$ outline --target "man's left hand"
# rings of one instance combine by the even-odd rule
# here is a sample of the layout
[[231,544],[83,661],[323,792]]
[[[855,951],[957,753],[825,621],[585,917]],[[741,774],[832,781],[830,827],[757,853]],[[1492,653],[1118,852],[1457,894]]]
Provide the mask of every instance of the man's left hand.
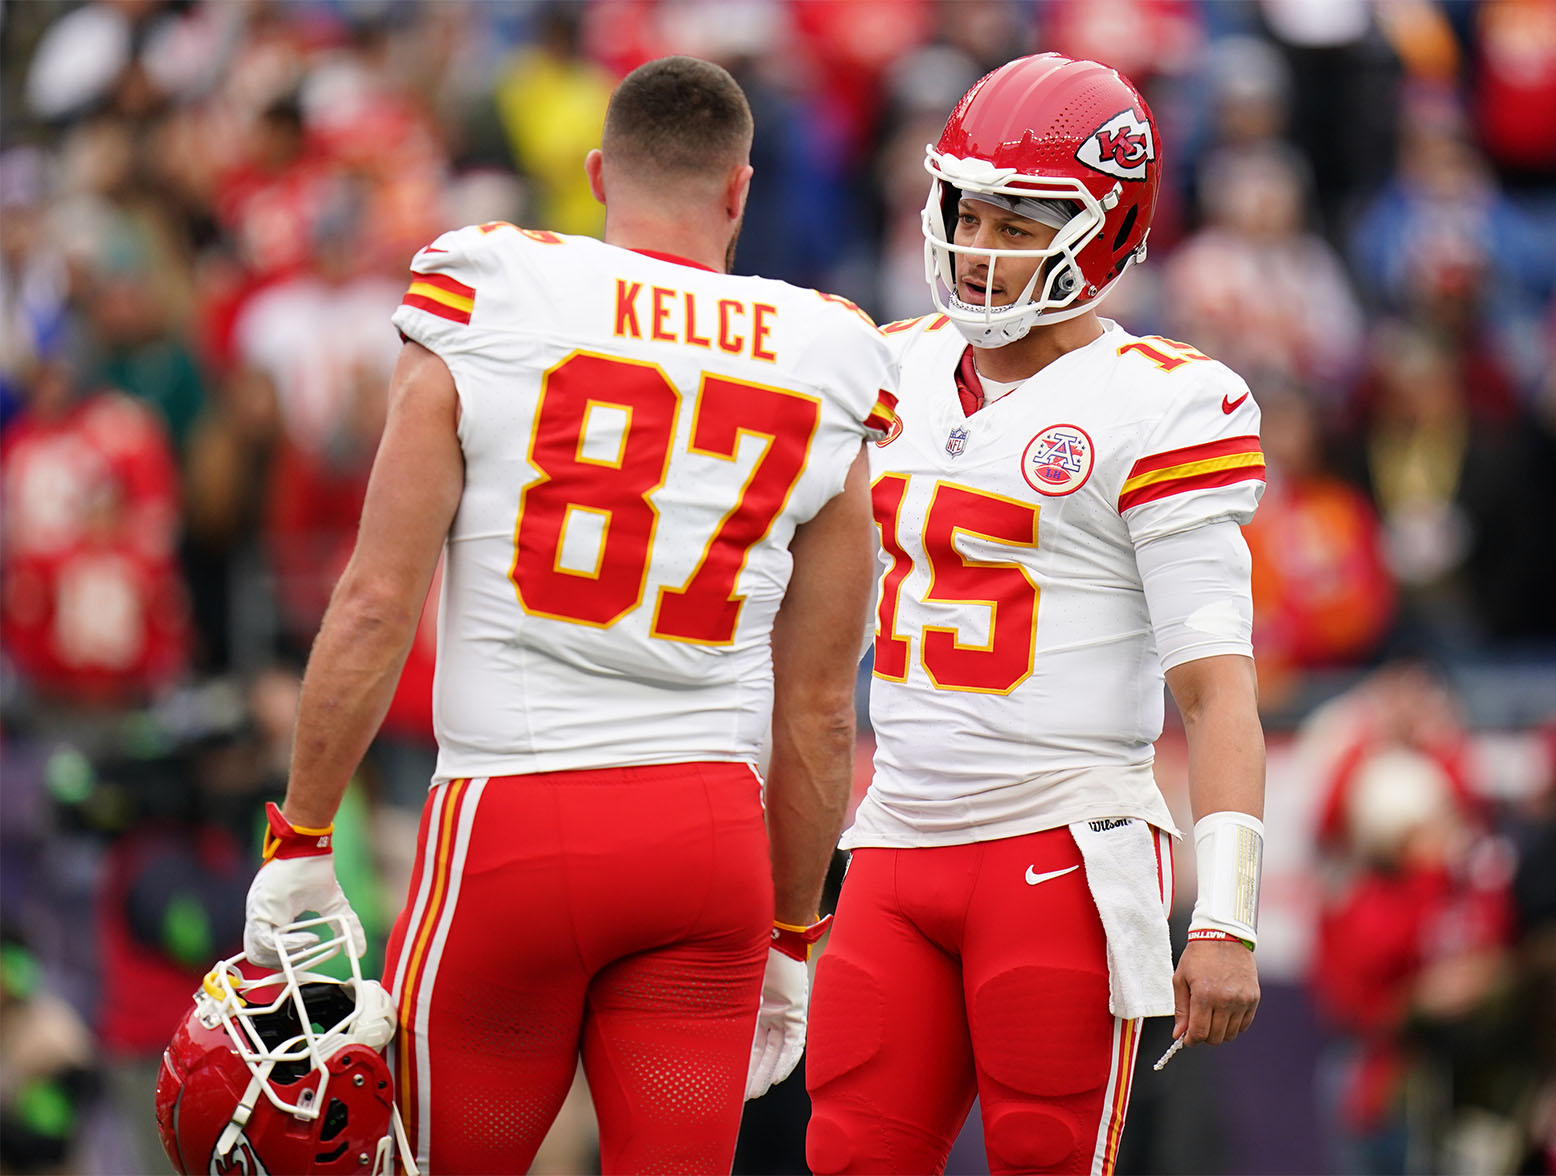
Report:
[[753,1043],[745,1096],[747,1100],[760,1097],[772,1086],[785,1080],[797,1065],[805,1045],[809,980],[808,965],[775,948],[769,951],[756,1030]]
[[1227,940],[1190,940],[1183,951],[1173,978],[1175,1001],[1174,1037],[1183,1039],[1185,1045],[1211,1044],[1218,1045],[1233,1040],[1251,1025],[1261,998],[1254,955],[1242,942]]

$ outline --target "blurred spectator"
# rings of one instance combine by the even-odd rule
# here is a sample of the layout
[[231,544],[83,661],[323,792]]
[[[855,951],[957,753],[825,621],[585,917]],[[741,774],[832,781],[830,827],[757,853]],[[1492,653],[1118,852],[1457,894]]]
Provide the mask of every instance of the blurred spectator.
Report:
[[1432,763],[1448,790],[1444,802],[1463,818],[1484,825],[1484,812],[1473,790],[1469,764],[1469,738],[1456,701],[1439,677],[1422,663],[1394,662],[1380,669],[1314,715],[1308,725],[1310,733],[1328,748],[1327,766],[1320,770],[1317,782],[1322,796],[1315,834],[1320,849],[1342,856],[1355,851],[1348,817],[1359,771],[1376,756],[1400,750]]
[[1148,91],[1158,75],[1183,73],[1194,65],[1204,42],[1203,18],[1196,5],[1185,0],[1053,0],[1039,8],[1045,47],[1073,57],[1100,61],[1115,68]]
[[1522,1002],[1528,1039],[1533,1048],[1536,1073],[1536,1089],[1528,1104],[1525,1137],[1526,1158],[1519,1171],[1556,1171],[1556,722],[1544,730],[1546,755],[1545,787],[1512,813],[1507,828],[1516,848],[1518,864],[1513,881],[1514,913],[1522,975]]
[[[1488,1070],[1519,1064],[1506,1054],[1512,1018],[1509,901],[1510,864],[1504,846],[1478,837],[1454,802],[1453,789],[1439,763],[1417,751],[1393,748],[1372,753],[1356,769],[1344,808],[1341,874],[1321,913],[1312,975],[1315,997],[1337,1042],[1329,1057],[1324,1108],[1346,1172],[1463,1171],[1463,1155],[1446,1162],[1448,1150],[1463,1145],[1455,1138],[1456,1118],[1482,1097]],[[1474,1170],[1499,1170],[1509,1157],[1498,1157],[1496,1164]]]
[[252,123],[243,155],[220,180],[214,202],[222,225],[237,244],[238,254],[256,283],[295,272],[307,266],[315,223],[321,207],[336,189],[331,163],[307,135],[301,107],[294,96],[283,96],[270,103]]
[[1530,1047],[1520,1039],[1511,900],[1513,858],[1507,843],[1489,834],[1489,812],[1456,700],[1436,677],[1417,665],[1389,665],[1317,712],[1305,728],[1309,740],[1330,763],[1316,832],[1325,857],[1324,888],[1310,979],[1320,1013],[1333,1038],[1318,1076],[1320,1105],[1342,1172],[1509,1171],[1518,1115],[1530,1082]]
[[[1472,64],[1471,94],[1481,140],[1505,180],[1549,186],[1556,181],[1556,7],[1547,0],[1502,0],[1498,3],[1475,6],[1475,54]],[[1547,189],[1544,207],[1551,209],[1551,194]]]
[[69,363],[49,359],[35,369],[27,387],[28,403],[0,442],[5,504],[3,558],[0,562],[0,627],[9,660],[33,690],[56,701],[78,705],[120,705],[142,701],[177,679],[185,668],[189,642],[187,606],[174,555],[179,526],[178,475],[161,421],[141,404],[116,392],[81,393]]
[[117,389],[157,409],[176,449],[182,450],[189,431],[205,400],[204,381],[189,347],[175,327],[171,299],[164,282],[158,282],[149,249],[127,232],[113,238],[90,272],[86,293],[86,319],[91,331],[90,345],[95,353],[95,374],[92,382]]
[[[1386,178],[1397,135],[1398,91],[1401,72],[1400,60],[1377,24],[1378,6],[1367,0],[1328,0],[1322,4],[1306,0],[1258,0],[1264,30],[1286,58],[1292,79],[1290,136],[1312,170],[1315,196],[1323,228],[1333,239],[1359,199],[1374,191]],[[1403,0],[1418,7],[1426,0]]]
[[1236,34],[1212,42],[1206,49],[1212,91],[1214,142],[1224,149],[1282,140],[1289,126],[1292,80],[1290,68],[1270,42],[1252,35]]
[[1353,664],[1365,660],[1382,642],[1392,616],[1394,587],[1385,561],[1379,519],[1364,494],[1323,467],[1320,431],[1313,406],[1296,390],[1260,396],[1268,487],[1254,520],[1243,529],[1253,558],[1253,593],[1261,695],[1267,706],[1278,706],[1294,687],[1292,676],[1302,669]]
[[1535,459],[1548,445],[1539,428],[1503,429],[1471,415],[1454,352],[1441,337],[1395,323],[1379,331],[1374,341],[1378,401],[1364,443],[1365,478],[1384,523],[1389,564],[1401,587],[1403,642],[1441,655],[1458,655],[1492,637],[1504,639],[1552,632],[1544,570],[1550,566],[1544,519],[1553,505],[1551,472]]
[[56,351],[66,327],[70,279],[65,255],[47,229],[50,158],[39,149],[20,147],[0,153],[0,430],[22,406],[22,381],[41,356]]
[[37,46],[26,80],[27,104],[35,116],[44,121],[59,121],[112,103],[134,110],[145,102],[146,80],[138,59],[139,43],[143,42],[158,5],[155,0],[115,0],[84,4],[53,23]]
[[1268,380],[1301,382],[1331,404],[1343,398],[1360,357],[1364,321],[1342,264],[1323,239],[1305,230],[1305,178],[1299,161],[1288,148],[1265,143],[1217,152],[1200,174],[1200,200],[1206,225],[1171,256],[1165,276],[1169,330],[1231,367],[1256,385]]
[[387,406],[386,389],[398,350],[398,340],[389,319],[404,289],[403,277],[382,274],[369,267],[359,203],[345,198],[311,224],[311,266],[266,288],[244,303],[233,330],[244,395],[273,394],[279,431],[266,491],[267,545],[286,632],[301,643],[315,632],[334,584],[351,552],[367,478]]
[[43,971],[23,940],[8,928],[0,934],[0,1169],[8,1173],[70,1173],[82,1171],[81,1137],[85,1110],[95,1093],[95,1048],[90,1033],[71,1007],[46,987]]
[[[825,118],[836,121],[843,149],[851,158],[868,158],[882,111],[882,79],[897,59],[928,39],[937,8],[932,0],[810,0],[788,7],[798,35],[800,51],[808,58],[814,71],[809,82]],[[952,3],[940,7],[947,21],[962,20],[963,9],[972,21],[981,20],[985,5]]]
[[613,82],[606,72],[580,55],[580,24],[583,13],[578,6],[552,2],[539,15],[536,43],[520,49],[502,71],[494,96],[518,169],[534,181],[534,225],[565,233],[599,234],[604,224],[604,211],[591,194],[580,161],[590,148],[597,147]]
[[1536,324],[1556,284],[1556,257],[1533,222],[1497,188],[1479,153],[1467,138],[1465,121],[1454,96],[1422,90],[1407,105],[1395,174],[1357,220],[1350,237],[1350,256],[1356,273],[1375,302],[1394,310],[1413,311],[1446,301],[1466,303],[1475,317],[1474,329],[1486,331],[1505,352],[1515,378],[1527,389],[1537,375],[1542,358],[1530,340],[1539,338]]

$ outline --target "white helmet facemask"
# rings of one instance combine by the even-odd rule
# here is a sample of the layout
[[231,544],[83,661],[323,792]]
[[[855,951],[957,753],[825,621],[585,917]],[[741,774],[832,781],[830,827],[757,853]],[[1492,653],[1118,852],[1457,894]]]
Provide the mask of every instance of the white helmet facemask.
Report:
[[[237,966],[248,959],[243,953],[220,962],[205,976],[201,989],[194,994],[197,1015],[208,1028],[222,1027],[252,1075],[249,1085],[217,1143],[217,1154],[226,1155],[239,1138],[261,1095],[279,1110],[302,1120],[316,1119],[328,1105],[329,1059],[340,1048],[356,1044],[381,1053],[394,1037],[397,1019],[393,1000],[379,982],[364,978],[352,947],[352,932],[342,915],[300,920],[281,929],[281,942],[294,933],[307,933],[312,943],[281,954],[279,972],[247,979]],[[381,1141],[372,1176],[391,1176],[395,1158],[413,1175],[416,1169],[397,1109],[391,1114],[399,1154],[387,1138]],[[338,988],[342,998],[338,1004],[339,1018],[330,1024],[315,1024],[316,1011],[305,1004],[304,986]],[[286,1069],[318,1075],[316,1081],[300,1085],[295,1100],[284,1098],[271,1081],[273,1071]],[[278,1014],[288,1014],[296,1031],[277,1041],[273,1033],[267,1038],[262,1026]],[[339,954],[347,960],[350,976],[343,980],[315,970]]]
[[[922,217],[926,274],[936,306],[975,348],[996,348],[1023,338],[1035,324],[1064,321],[1091,310],[1131,263],[1144,258],[1143,245],[1102,289],[1087,284],[1077,255],[1097,237],[1105,222],[1105,210],[1117,204],[1122,186],[1117,184],[1100,202],[1084,185],[1074,179],[1036,177],[1008,168],[1000,169],[982,159],[961,159],[939,153],[930,145],[924,165],[933,178]],[[954,243],[954,224],[945,223],[949,190],[1014,212],[1059,230],[1053,240],[1042,249],[978,249]],[[989,265],[988,291],[982,304],[966,303],[956,295],[955,257],[960,254],[987,258]],[[990,300],[1000,259],[1039,259],[1032,276],[1011,304],[996,307]]]

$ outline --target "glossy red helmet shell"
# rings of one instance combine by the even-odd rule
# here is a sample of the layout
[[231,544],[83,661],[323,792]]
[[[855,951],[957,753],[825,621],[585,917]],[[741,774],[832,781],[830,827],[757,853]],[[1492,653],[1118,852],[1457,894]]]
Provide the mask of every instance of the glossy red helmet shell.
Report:
[[[1161,146],[1153,115],[1134,86],[1108,66],[1051,53],[1018,58],[981,78],[954,108],[937,143],[928,149],[926,165],[934,179],[924,217],[928,276],[939,303],[950,302],[952,310],[975,310],[973,329],[994,328],[992,346],[1019,337],[1037,321],[1057,321],[1079,314],[1102,297],[1128,266],[1142,259],[1160,184]],[[1027,298],[1010,307],[969,307],[956,301],[953,255],[965,251],[951,242],[958,196],[995,195],[1010,200],[1068,201],[1076,211],[1048,249],[1040,252],[1055,260],[1040,268]]]
[[[163,1145],[176,1171],[187,1176],[205,1176],[213,1172],[245,1176],[309,1173],[366,1174],[378,1169],[380,1142],[392,1137],[393,1090],[390,1073],[382,1054],[362,1044],[342,1046],[324,1061],[329,1074],[324,1111],[310,1121],[286,1113],[260,1099],[235,1146],[225,1157],[217,1156],[217,1143],[249,1086],[251,1074],[222,1026],[209,1027],[191,1009],[165,1052],[156,1088],[156,1114]],[[319,1084],[317,1072],[275,1084],[294,1100]]]
[[[252,964],[243,953],[218,963],[207,976],[165,1052],[154,1096],[159,1134],[175,1171],[186,1175],[281,1176],[286,1173],[390,1176],[398,1163],[414,1173],[395,1106],[391,1075],[381,1051],[396,1028],[393,1001],[378,982],[362,977],[358,960],[350,954],[352,930],[339,915],[296,922],[280,930],[295,945],[280,955],[280,972]],[[343,980],[316,969],[342,953],[348,962],[350,977]]]

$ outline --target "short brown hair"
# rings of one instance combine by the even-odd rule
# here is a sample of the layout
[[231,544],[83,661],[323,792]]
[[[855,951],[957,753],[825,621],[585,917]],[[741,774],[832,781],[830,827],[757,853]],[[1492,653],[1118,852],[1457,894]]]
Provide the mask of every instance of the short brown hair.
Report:
[[721,170],[747,158],[754,126],[746,97],[732,76],[717,64],[687,56],[671,56],[647,62],[627,75],[612,94],[605,118],[602,147],[607,158],[630,167],[684,175]]

